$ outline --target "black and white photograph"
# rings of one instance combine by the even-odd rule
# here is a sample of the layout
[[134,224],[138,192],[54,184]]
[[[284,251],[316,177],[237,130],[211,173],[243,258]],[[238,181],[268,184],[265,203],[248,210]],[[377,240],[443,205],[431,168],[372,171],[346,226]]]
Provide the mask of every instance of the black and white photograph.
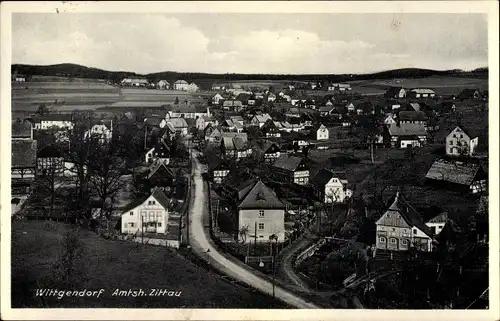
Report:
[[[444,12],[432,9],[438,2],[405,8],[405,3],[377,10],[376,3],[271,2],[268,9],[265,2],[194,2],[160,3],[148,10],[148,2],[133,4],[141,10],[126,10],[127,3],[47,3],[42,7],[2,3],[2,35],[2,155],[2,182],[2,297],[2,314],[16,319],[24,310],[79,309],[72,319],[84,318],[86,308],[97,314],[107,309],[244,309],[251,314],[235,314],[232,319],[252,319],[251,311],[283,310],[267,319],[320,319],[315,311],[331,311],[320,318],[331,320],[337,311],[371,313],[412,310],[413,319],[425,310],[459,311],[475,320],[498,320],[498,28],[498,3],[489,1],[449,2]],[[148,311],[123,313],[123,318],[150,319]],[[202,311],[186,319],[215,319]],[[494,92],[490,105],[489,86]]]

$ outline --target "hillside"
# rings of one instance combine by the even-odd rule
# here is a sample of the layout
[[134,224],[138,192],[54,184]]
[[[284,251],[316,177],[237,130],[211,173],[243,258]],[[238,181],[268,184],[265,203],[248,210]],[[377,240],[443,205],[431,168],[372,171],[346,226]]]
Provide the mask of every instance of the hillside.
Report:
[[276,80],[315,81],[331,81],[333,82],[378,79],[407,78],[418,78],[441,75],[471,77],[487,77],[488,73],[488,68],[479,68],[475,70],[467,72],[459,70],[449,70],[441,71],[428,69],[412,68],[399,69],[367,74],[317,74],[303,75],[281,74],[220,74],[198,73],[189,73],[169,71],[146,74],[138,74],[133,72],[117,71],[110,71],[73,64],[66,63],[62,64],[44,66],[34,65],[15,64],[11,66],[12,73],[16,72],[28,75],[61,76],[81,78],[106,79],[116,82],[127,76],[143,76],[153,81],[164,79],[168,81],[174,81],[178,79],[185,79],[189,81],[204,81],[211,82],[218,81],[247,80]]

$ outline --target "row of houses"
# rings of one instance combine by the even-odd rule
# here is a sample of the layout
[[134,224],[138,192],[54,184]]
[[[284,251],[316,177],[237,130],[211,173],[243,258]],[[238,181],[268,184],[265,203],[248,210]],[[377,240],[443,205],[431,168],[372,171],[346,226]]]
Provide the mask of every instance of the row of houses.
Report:
[[143,87],[161,89],[168,89],[185,91],[194,92],[199,91],[199,86],[193,82],[188,82],[184,80],[178,80],[171,84],[166,80],[163,79],[158,81],[155,83],[151,83],[148,79],[140,77],[132,77],[128,78],[121,79],[120,85],[123,87]]

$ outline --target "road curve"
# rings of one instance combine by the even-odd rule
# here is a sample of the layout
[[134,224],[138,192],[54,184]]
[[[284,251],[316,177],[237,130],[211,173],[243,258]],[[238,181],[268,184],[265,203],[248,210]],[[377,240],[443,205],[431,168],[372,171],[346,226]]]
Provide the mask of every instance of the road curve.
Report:
[[[207,192],[201,174],[201,166],[196,157],[192,157],[193,165],[192,171],[193,175],[192,187],[194,190],[194,198],[192,195],[191,204],[189,212],[189,237],[190,245],[195,253],[210,263],[214,267],[223,273],[248,285],[272,296],[273,288],[272,282],[265,279],[254,274],[250,271],[238,265],[224,256],[213,244],[204,223],[204,214],[208,216],[208,205]],[[298,308],[315,309],[319,307],[288,291],[275,285],[275,296],[279,299],[291,306]]]

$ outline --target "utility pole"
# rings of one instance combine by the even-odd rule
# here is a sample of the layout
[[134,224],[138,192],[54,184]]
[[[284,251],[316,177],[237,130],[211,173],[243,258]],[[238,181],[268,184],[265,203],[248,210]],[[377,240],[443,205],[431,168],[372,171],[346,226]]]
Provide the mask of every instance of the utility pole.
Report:
[[141,213],[141,227],[142,233],[141,233],[142,235],[141,236],[142,240],[142,244],[144,244],[144,217]]
[[257,241],[257,222],[255,222],[254,227],[255,228],[254,235],[254,253],[258,252],[257,251],[257,245],[256,247]]

